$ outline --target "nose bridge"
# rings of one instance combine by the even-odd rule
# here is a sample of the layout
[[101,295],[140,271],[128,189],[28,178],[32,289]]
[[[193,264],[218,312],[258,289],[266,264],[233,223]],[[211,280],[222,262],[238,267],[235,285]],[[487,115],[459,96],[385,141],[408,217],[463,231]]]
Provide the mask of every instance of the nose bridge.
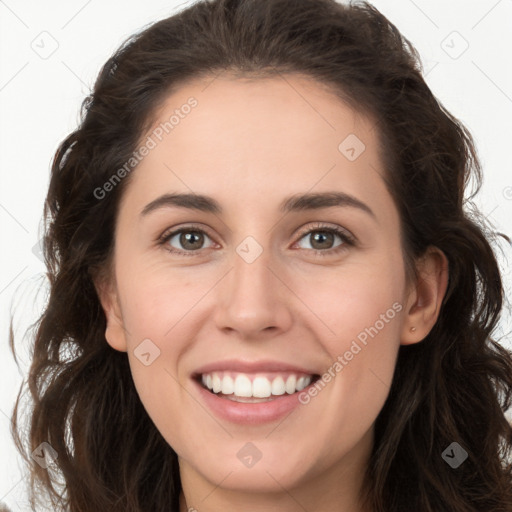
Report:
[[[233,268],[232,275],[230,279],[230,294],[234,300],[243,308],[255,308],[269,307],[274,300],[273,298],[278,290],[275,276],[270,269],[273,261],[271,250],[267,242],[264,246],[257,241],[253,236],[248,236],[237,246],[232,261]],[[247,309],[247,314],[250,314],[250,309]]]
[[247,236],[236,246],[231,259],[231,272],[227,275],[223,285],[219,290],[220,294],[217,303],[217,320],[219,328],[231,328],[247,334],[251,331],[261,331],[270,327],[283,329],[288,327],[290,320],[290,315],[286,293],[287,289],[277,276],[277,258],[274,258],[270,246],[270,236],[261,235],[260,239],[265,238],[262,244],[253,236]]

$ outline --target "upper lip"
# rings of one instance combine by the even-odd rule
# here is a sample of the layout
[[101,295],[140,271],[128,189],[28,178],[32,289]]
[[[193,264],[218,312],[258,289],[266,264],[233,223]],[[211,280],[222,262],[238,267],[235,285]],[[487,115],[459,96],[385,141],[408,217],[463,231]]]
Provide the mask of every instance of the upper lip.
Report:
[[290,364],[289,363],[273,360],[250,361],[234,359],[229,359],[210,363],[202,366],[194,372],[195,376],[219,371],[230,371],[244,373],[284,372],[297,373],[302,373],[312,375],[316,375],[317,373],[308,368]]

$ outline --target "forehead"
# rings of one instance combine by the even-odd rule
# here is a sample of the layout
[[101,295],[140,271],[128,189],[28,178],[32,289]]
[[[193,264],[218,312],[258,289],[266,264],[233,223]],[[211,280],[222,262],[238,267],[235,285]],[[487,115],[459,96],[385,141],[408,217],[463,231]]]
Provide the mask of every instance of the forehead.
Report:
[[295,75],[280,75],[272,78],[249,79],[226,77],[206,77],[184,84],[166,98],[156,113],[151,128],[141,139],[142,144],[150,138],[156,143],[137,167],[132,186],[148,199],[159,194],[178,190],[226,197],[231,190],[231,197],[243,195],[245,199],[264,197],[269,200],[296,193],[339,189],[368,200],[386,192],[381,177],[383,172],[380,160],[378,134],[373,120],[348,106],[326,86],[312,79]]
[[[323,139],[328,147],[347,130],[354,128],[362,138],[376,138],[373,128],[375,124],[370,115],[353,109],[340,99],[329,86],[310,78],[295,74],[281,74],[274,77],[258,78],[237,78],[226,76],[203,77],[184,84],[166,98],[154,116],[153,131],[170,120],[173,113],[185,108],[188,112],[173,120],[171,129],[175,142],[183,143],[185,138],[180,139],[180,133],[195,131],[202,144],[207,144],[210,139],[217,144],[224,134],[238,135],[232,141],[246,152],[253,141],[246,136],[256,136],[259,143],[265,143],[274,149],[276,142],[274,137],[277,133],[284,150],[286,140],[301,140],[315,142]],[[186,106],[192,97],[196,104],[192,110]],[[229,144],[229,140],[224,136],[224,143]]]

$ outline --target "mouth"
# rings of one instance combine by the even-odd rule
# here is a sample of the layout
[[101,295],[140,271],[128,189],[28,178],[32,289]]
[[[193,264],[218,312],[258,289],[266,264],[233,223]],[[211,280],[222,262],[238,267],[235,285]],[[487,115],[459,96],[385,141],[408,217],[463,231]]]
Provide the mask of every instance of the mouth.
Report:
[[247,373],[228,371],[216,371],[197,374],[193,377],[202,388],[219,398],[239,403],[254,404],[276,401],[297,394],[320,379],[320,375],[294,372],[269,372]]
[[[282,421],[285,416],[300,408],[304,403],[301,399],[301,394],[308,393],[310,389],[321,377],[311,366],[300,366],[296,364],[271,359],[255,361],[244,359],[230,359],[205,364],[190,375],[197,391],[198,402],[218,418],[227,422],[244,426],[268,425],[273,422]],[[321,401],[317,401],[314,406],[317,410],[317,414],[321,413]],[[309,407],[301,410],[310,411]]]

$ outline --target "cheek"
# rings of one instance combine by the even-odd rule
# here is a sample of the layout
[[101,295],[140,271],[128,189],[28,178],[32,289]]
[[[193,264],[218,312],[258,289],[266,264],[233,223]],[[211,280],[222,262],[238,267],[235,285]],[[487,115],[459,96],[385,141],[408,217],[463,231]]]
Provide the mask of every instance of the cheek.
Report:
[[135,272],[123,274],[119,273],[119,291],[122,298],[122,310],[128,353],[133,379],[138,392],[150,415],[159,409],[160,398],[158,395],[164,390],[167,395],[177,393],[176,377],[177,362],[186,348],[188,338],[183,329],[193,317],[189,314],[198,300],[198,290],[188,286],[185,279],[180,285],[180,279],[177,273],[166,273],[161,270],[141,267]]
[[172,335],[172,331],[182,318],[186,316],[198,303],[204,293],[204,287],[208,285],[208,279],[203,279],[202,283],[193,283],[190,277],[190,269],[170,269],[153,266],[145,268],[141,265],[138,270],[130,275],[124,275],[124,284],[121,294],[125,299],[123,303],[123,314],[126,328],[132,337],[132,342],[136,342],[136,338],[153,336],[157,340],[162,340]]
[[[332,273],[328,279],[314,281],[318,286],[302,289],[299,293],[306,297],[319,321],[316,335],[329,355],[331,363],[323,375],[324,384],[331,390],[334,403],[340,404],[340,421],[358,411],[358,424],[371,422],[382,406],[388,394],[393,376],[399,346],[404,305],[402,291],[403,281],[399,270],[381,260],[380,265],[347,268],[336,274]],[[389,272],[382,271],[389,267]]]
[[[400,319],[403,308],[403,277],[399,269],[391,262],[386,262],[381,259],[379,263],[366,262],[362,265],[358,264],[348,264],[339,270],[327,269],[310,279],[301,279],[296,281],[294,290],[317,320],[318,328],[317,334],[334,358],[342,351],[349,350],[352,340],[358,340],[362,346],[370,347],[369,340],[376,338],[383,339],[393,339],[400,330]],[[372,350],[377,351],[384,349],[383,345],[373,344]]]

